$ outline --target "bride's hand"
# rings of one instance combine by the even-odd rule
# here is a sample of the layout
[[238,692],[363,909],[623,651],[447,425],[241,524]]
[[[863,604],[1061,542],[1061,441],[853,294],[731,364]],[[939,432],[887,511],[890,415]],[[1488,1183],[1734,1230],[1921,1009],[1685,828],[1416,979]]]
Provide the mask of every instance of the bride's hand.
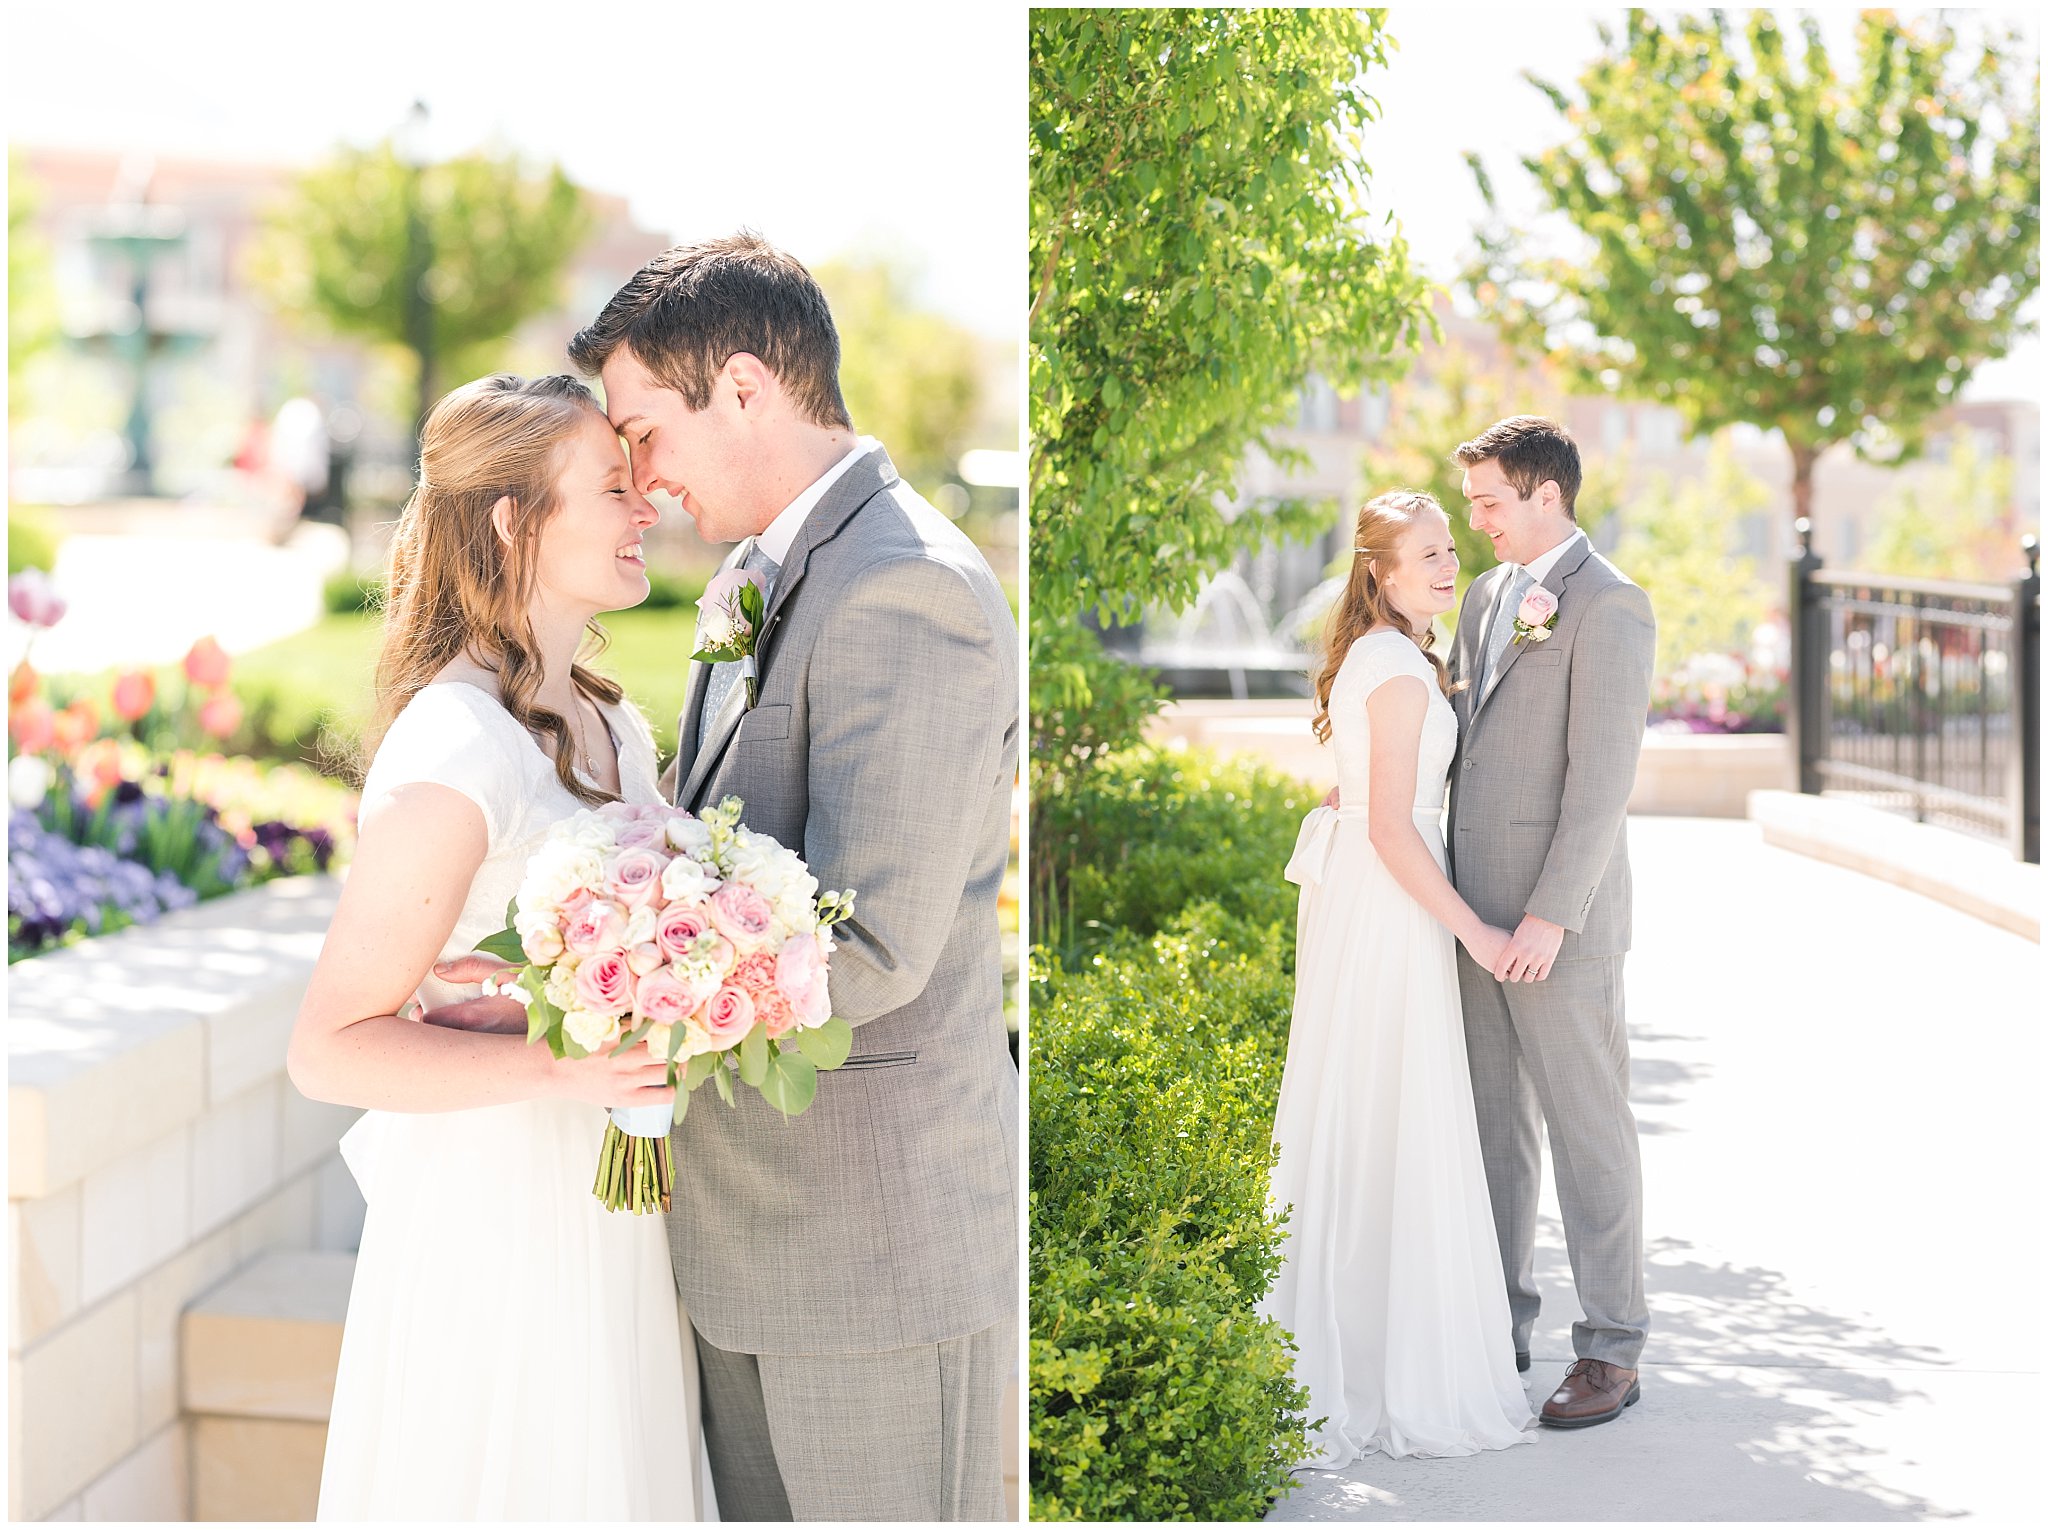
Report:
[[1478,935],[1463,942],[1466,949],[1476,963],[1484,970],[1490,973],[1513,938],[1511,932],[1488,925],[1482,925]]
[[[418,1017],[421,1023],[471,1032],[524,1035],[527,1030],[526,1007],[511,998],[480,996],[425,1010]],[[491,956],[473,952],[435,964],[434,976],[450,984],[464,985],[481,983],[489,978],[509,975],[517,970],[513,965]]]
[[609,1046],[584,1059],[549,1059],[547,1092],[551,1097],[573,1099],[612,1108],[656,1105],[674,1102],[675,1090],[665,1085],[667,1062],[652,1055],[643,1043],[635,1043],[620,1057],[612,1058]]

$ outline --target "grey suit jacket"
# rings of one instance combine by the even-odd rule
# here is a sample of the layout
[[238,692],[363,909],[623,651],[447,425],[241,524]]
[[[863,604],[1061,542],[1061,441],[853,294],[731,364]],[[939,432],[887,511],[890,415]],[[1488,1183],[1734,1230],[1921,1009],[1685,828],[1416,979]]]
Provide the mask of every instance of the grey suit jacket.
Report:
[[[1508,647],[1483,696],[1469,685],[1453,696],[1461,737],[1452,769],[1448,850],[1458,891],[1486,922],[1512,931],[1528,913],[1566,928],[1559,960],[1620,954],[1630,947],[1632,890],[1624,824],[1646,726],[1655,651],[1655,626],[1647,594],[1586,543],[1565,554],[1542,582],[1559,600],[1558,624],[1546,642],[1523,640]],[[1509,572],[1505,565],[1476,579],[1463,604],[1450,660],[1454,680],[1471,681],[1478,674],[1495,597]]]
[[1008,854],[1010,801],[1018,762],[1020,677],[1016,628],[999,584],[973,543],[902,481],[879,448],[853,464],[810,512],[775,580],[758,645],[759,698],[751,712],[737,683],[700,740],[699,719],[710,667],[696,664],[680,726],[677,803],[693,810],[735,795],[745,800],[744,823],[802,852],[824,890],[856,890],[855,918],[837,927],[829,980],[834,1012],[856,1026],[852,1057],[841,1070],[821,1075],[813,1106],[789,1121],[749,1089],[729,1109],[707,1085],[674,1132],[677,1184],[669,1231],[679,1286],[695,1326],[718,1348],[747,1353],[856,1353],[933,1343],[985,1329],[1015,1310],[1019,1275],[1019,1083],[1003,1025],[997,900]]

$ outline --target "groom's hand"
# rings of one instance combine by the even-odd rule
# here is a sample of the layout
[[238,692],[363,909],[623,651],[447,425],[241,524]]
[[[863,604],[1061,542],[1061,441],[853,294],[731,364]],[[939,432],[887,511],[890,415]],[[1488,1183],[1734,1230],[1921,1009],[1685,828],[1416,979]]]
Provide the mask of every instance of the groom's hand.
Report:
[[1500,982],[1540,981],[1548,975],[1556,960],[1565,933],[1564,927],[1527,913],[1493,967],[1493,975]]
[[[475,1032],[524,1034],[527,1029],[526,1008],[514,999],[482,996],[423,1011],[419,1019],[423,1023]],[[434,975],[452,984],[480,983],[488,977],[515,970],[512,964],[478,952],[435,964]]]

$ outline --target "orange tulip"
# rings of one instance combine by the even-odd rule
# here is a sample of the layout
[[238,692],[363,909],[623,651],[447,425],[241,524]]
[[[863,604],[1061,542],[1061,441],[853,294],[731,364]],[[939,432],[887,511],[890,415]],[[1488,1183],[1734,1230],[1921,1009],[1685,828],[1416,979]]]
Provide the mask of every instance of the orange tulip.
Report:
[[119,742],[114,739],[103,739],[88,745],[81,753],[77,768],[80,776],[89,780],[101,792],[119,784],[124,778]]
[[154,703],[156,686],[153,675],[146,671],[131,671],[119,676],[113,688],[113,707],[117,715],[125,721],[132,723],[147,715]]
[[39,677],[25,658],[11,671],[9,686],[9,708],[16,707],[36,694],[39,684]]
[[9,731],[18,753],[25,755],[39,754],[51,748],[55,740],[55,715],[46,701],[36,696],[30,696],[9,708]]
[[230,691],[223,690],[208,699],[199,709],[198,718],[201,728],[214,738],[227,739],[238,729],[243,717],[243,708],[238,698]]
[[60,753],[70,755],[98,736],[100,723],[97,709],[89,699],[80,698],[56,714],[53,720],[55,745]]
[[231,662],[229,656],[211,635],[200,638],[190,649],[183,662],[184,671],[190,683],[210,690],[215,689],[226,682]]

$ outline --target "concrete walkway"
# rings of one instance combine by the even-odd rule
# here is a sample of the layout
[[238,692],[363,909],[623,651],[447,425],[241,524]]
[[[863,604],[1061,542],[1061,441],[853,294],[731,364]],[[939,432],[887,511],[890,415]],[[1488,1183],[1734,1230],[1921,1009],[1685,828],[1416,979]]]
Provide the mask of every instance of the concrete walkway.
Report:
[[[70,606],[58,625],[35,638],[32,661],[43,673],[90,673],[121,666],[176,664],[198,638],[211,634],[231,653],[243,653],[310,627],[323,616],[322,588],[325,578],[348,565],[347,535],[334,526],[302,523],[281,547],[249,523],[250,519],[179,507],[177,519],[168,511],[136,512],[116,529],[102,516],[92,530],[69,531],[59,548],[51,578]],[[8,663],[19,659],[29,633],[10,617]]]
[[[2041,946],[1903,888],[1765,844],[1754,823],[1645,817],[1630,821],[1638,932],[1627,970],[1635,1104],[1643,1149],[1651,1332],[1640,1402],[1615,1423],[1580,1432],[1534,1431],[1527,1445],[1466,1459],[1397,1461],[1371,1456],[1344,1473],[1303,1473],[1269,1518],[1518,1521],[1881,1521],[1966,1518],[2041,1523]],[[1548,1394],[1571,1359],[1569,1325],[1578,1315],[1547,1166],[1537,1265],[1545,1296],[1528,1383],[1533,1404]]]

